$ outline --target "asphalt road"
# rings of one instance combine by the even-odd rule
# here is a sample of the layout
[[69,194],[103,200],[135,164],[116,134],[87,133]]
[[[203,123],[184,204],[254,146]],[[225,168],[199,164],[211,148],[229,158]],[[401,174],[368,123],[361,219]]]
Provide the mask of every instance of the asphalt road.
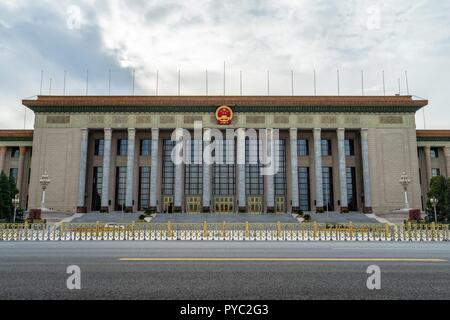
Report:
[[[289,243],[285,242],[106,242],[0,242],[0,299],[450,299],[450,243],[320,242]],[[69,290],[66,286],[67,275],[66,268],[70,265],[78,265],[81,270],[81,290]],[[367,290],[366,281],[369,276],[366,272],[369,265],[378,265],[381,270],[381,290]]]

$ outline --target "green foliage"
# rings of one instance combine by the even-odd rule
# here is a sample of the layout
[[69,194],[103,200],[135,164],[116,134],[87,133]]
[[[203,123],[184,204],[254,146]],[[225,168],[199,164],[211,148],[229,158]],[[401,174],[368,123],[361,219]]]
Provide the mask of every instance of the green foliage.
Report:
[[436,208],[437,214],[437,218],[438,222],[442,222],[447,223],[450,221],[450,179],[442,176],[436,176],[431,179],[430,186],[430,190],[427,195],[428,196],[427,207],[426,211],[428,216],[428,221],[434,221],[434,210],[431,204],[430,199],[434,196],[438,201]]
[[12,200],[18,192],[16,185],[12,177],[8,178],[2,171],[0,177],[0,219],[10,220],[12,215],[13,209],[13,204]]
[[306,214],[303,216],[305,222],[306,221],[310,221],[311,220],[311,216],[308,214]]

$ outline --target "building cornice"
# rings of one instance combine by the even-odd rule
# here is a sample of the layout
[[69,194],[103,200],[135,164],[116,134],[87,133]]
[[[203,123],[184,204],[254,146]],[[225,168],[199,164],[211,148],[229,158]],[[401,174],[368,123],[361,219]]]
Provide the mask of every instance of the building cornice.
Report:
[[428,100],[415,100],[410,96],[393,96],[389,97],[383,96],[316,96],[312,97],[308,96],[222,96],[38,96],[37,99],[26,99],[21,102],[36,113],[137,113],[156,112],[179,113],[213,113],[219,105],[229,105],[234,112],[253,113],[279,112],[284,113],[413,113],[428,104]]

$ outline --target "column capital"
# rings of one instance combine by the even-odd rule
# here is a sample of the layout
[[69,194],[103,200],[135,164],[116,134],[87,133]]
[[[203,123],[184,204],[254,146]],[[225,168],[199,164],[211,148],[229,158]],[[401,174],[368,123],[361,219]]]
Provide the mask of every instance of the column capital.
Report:
[[111,140],[112,138],[112,129],[110,128],[104,128],[104,136],[105,140]]
[[289,130],[290,134],[290,138],[291,140],[293,139],[297,139],[298,129],[296,128],[290,128]]
[[159,138],[159,128],[152,128],[151,130],[152,140],[158,140]]
[[27,149],[28,148],[24,146],[20,146],[19,148],[19,152],[20,156],[24,156],[26,153]]
[[339,128],[335,131],[337,131],[337,136],[338,140],[344,140],[345,138],[345,128]]
[[128,128],[128,139],[133,139],[135,138],[136,130],[135,128]]

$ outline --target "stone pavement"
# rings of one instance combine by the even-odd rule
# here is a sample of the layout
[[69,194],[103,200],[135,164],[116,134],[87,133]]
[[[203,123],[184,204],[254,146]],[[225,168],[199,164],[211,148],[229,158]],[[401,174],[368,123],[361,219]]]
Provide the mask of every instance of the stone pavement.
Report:
[[335,212],[327,212],[323,213],[307,213],[311,216],[311,220],[320,223],[349,223],[350,221],[353,223],[367,224],[368,223],[380,223],[376,219],[361,213],[343,213],[343,214]]
[[153,223],[166,223],[169,221],[176,223],[200,223],[205,221],[209,223],[234,222],[239,223],[251,222],[252,223],[274,223],[278,222],[291,223],[298,223],[297,219],[296,219],[290,214],[277,214],[279,215],[271,214],[158,214],[150,221]]
[[98,221],[100,222],[113,223],[130,223],[138,220],[140,215],[142,214],[141,212],[137,213],[127,213],[117,212],[105,213],[91,212],[93,213],[88,213],[74,219],[70,222],[77,223],[94,223]]

